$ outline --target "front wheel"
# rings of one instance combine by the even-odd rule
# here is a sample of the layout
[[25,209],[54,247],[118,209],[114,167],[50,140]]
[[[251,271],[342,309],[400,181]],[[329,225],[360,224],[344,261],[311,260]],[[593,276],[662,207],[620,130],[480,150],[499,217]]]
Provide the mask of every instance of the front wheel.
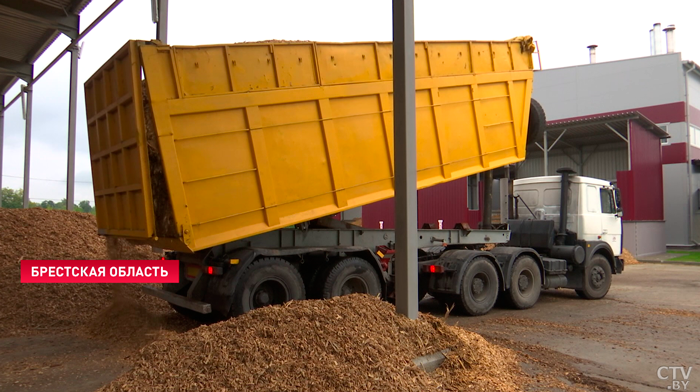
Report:
[[585,299],[601,299],[607,294],[610,288],[612,279],[612,273],[610,265],[607,259],[603,256],[599,254],[595,254],[589,261],[586,266],[584,272],[583,290],[575,290],[578,296]]
[[495,267],[487,258],[481,257],[477,257],[469,263],[463,277],[461,284],[461,290],[457,303],[463,311],[472,316],[482,315],[488,313],[493,307],[498,297],[499,289],[498,273]]
[[303,280],[297,269],[284,259],[278,258],[262,258],[248,266],[237,284],[233,294],[233,303],[231,307],[231,316],[238,316],[258,308],[273,305],[280,305],[292,300],[305,300],[305,289]]

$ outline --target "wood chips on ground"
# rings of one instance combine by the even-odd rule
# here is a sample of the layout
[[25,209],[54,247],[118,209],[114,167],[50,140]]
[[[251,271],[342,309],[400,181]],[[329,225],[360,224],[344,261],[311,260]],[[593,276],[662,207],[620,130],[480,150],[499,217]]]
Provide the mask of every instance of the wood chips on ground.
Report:
[[137,284],[20,284],[20,267],[22,259],[45,260],[96,260],[109,259],[116,255],[119,259],[134,260],[159,259],[161,255],[152,252],[149,246],[135,246],[124,240],[117,241],[114,247],[109,250],[105,238],[98,235],[95,217],[89,214],[57,210],[33,209],[0,209],[0,286],[7,295],[0,303],[0,336],[21,336],[72,331],[83,326],[113,302],[113,289],[121,287],[120,296],[137,302],[151,313],[173,313],[165,302],[143,294]]
[[622,253],[620,256],[621,259],[624,260],[625,265],[629,265],[638,264],[640,263],[627,249],[623,248]]
[[[378,298],[365,295],[355,294],[326,300],[294,301],[281,306],[261,308],[227,321],[194,329],[176,336],[170,336],[152,343],[143,349],[134,369],[106,387],[101,391],[195,391],[367,391],[372,390],[395,391],[519,391],[524,379],[514,352],[489,343],[480,336],[457,327],[448,326],[433,316],[421,315],[419,319],[412,320],[397,314],[394,306]],[[427,373],[415,366],[411,359],[444,349],[452,350],[445,362],[434,373]]]

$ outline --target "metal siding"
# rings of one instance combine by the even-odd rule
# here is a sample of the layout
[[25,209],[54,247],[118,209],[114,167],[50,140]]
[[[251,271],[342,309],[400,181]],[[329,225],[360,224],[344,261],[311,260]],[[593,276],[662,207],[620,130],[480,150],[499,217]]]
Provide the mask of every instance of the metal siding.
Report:
[[395,226],[395,207],[394,198],[391,198],[362,206],[362,226],[368,228],[380,229],[379,221],[385,222],[383,228],[388,229],[393,229]]
[[609,181],[615,181],[617,176],[617,171],[628,170],[629,166],[628,155],[626,148],[616,150],[595,152],[594,154],[586,163],[583,170],[583,175],[590,177],[602,179]]
[[688,126],[684,119],[684,122],[671,123],[666,126],[667,132],[670,136],[669,143],[683,143],[687,142],[688,138]]
[[[570,167],[582,175],[611,181],[615,181],[617,171],[628,170],[628,164],[626,144],[615,145],[615,149],[604,150],[610,146],[599,147],[598,149],[588,146],[583,149],[584,157],[584,161],[592,152],[593,154],[585,163],[582,171],[577,162],[574,161],[566,155],[557,150],[551,151],[549,156],[548,173],[550,175],[556,174],[556,170],[561,167]],[[543,176],[543,157],[541,152],[536,155],[530,154],[517,171],[517,178],[523,178],[539,176]],[[577,150],[569,149],[566,151],[576,159],[580,161],[580,154]]]
[[689,212],[688,197],[689,193],[688,186],[688,175],[686,162],[685,163],[673,164],[663,165],[664,212],[666,223],[666,241],[667,245],[690,245],[689,240]]
[[426,223],[438,224],[438,220],[443,220],[443,228],[448,229],[454,228],[456,223],[467,223],[467,179],[463,178],[454,181],[424,189],[418,191],[418,226],[420,227]]
[[623,241],[624,247],[637,258],[664,253],[666,250],[665,237],[664,233],[666,225],[662,222],[624,222],[623,225],[624,236]]
[[689,111],[688,116],[690,124],[691,124],[697,127],[700,127],[700,109],[699,109],[694,106],[690,106],[688,109]]
[[544,107],[548,120],[562,119],[593,114],[681,102],[685,100],[685,92],[680,53],[667,54],[613,62],[590,64],[535,72],[533,97]]
[[[700,126],[700,118],[696,119],[692,115],[694,111],[692,109],[696,110],[698,115],[700,112],[700,93],[700,75],[694,72],[688,73],[687,81],[689,92],[688,100],[691,107],[691,120],[695,120],[693,123]],[[684,67],[684,71],[686,70]]]
[[664,219],[663,208],[663,180],[661,146],[659,138],[634,121],[630,121],[630,133],[631,169],[634,180],[635,207],[635,220],[647,221]]
[[664,165],[667,164],[686,163],[688,161],[687,152],[687,145],[684,141],[683,143],[675,143],[668,145],[662,146],[662,162]]
[[[443,220],[443,228],[450,229],[458,223],[465,223],[469,222],[467,203],[467,178],[457,180],[427,188],[418,191],[418,229],[424,224],[438,224],[438,220]],[[395,222],[394,198],[362,206],[362,226],[369,228],[379,228],[379,221],[383,221],[385,229],[394,228]]]
[[636,219],[635,214],[636,209],[635,206],[634,180],[631,171],[621,171],[617,173],[617,186],[620,191],[622,208],[623,210],[623,221],[633,221]]

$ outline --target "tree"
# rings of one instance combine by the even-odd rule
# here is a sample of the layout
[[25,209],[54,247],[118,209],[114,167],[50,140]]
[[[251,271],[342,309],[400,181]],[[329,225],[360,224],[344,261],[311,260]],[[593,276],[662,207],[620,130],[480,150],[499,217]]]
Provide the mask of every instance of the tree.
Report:
[[[23,189],[15,190],[8,188],[2,188],[2,208],[23,208]],[[65,198],[57,203],[51,200],[45,200],[40,203],[32,202],[30,200],[29,207],[31,208],[40,207],[49,210],[66,210],[67,200]],[[88,200],[83,200],[78,205],[74,204],[74,211],[95,214],[95,210]]]
[[23,193],[22,189],[18,190],[14,190],[9,188],[2,188],[2,208],[23,208]]
[[84,200],[80,202],[78,206],[82,211],[83,212],[89,213],[93,213],[94,212],[94,208],[91,205],[89,201],[85,200]]

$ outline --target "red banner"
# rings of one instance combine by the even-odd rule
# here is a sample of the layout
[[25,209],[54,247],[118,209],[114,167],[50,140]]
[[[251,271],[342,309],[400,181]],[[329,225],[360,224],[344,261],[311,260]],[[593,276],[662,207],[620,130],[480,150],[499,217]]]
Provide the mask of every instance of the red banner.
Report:
[[21,260],[21,283],[177,283],[179,279],[179,260]]

